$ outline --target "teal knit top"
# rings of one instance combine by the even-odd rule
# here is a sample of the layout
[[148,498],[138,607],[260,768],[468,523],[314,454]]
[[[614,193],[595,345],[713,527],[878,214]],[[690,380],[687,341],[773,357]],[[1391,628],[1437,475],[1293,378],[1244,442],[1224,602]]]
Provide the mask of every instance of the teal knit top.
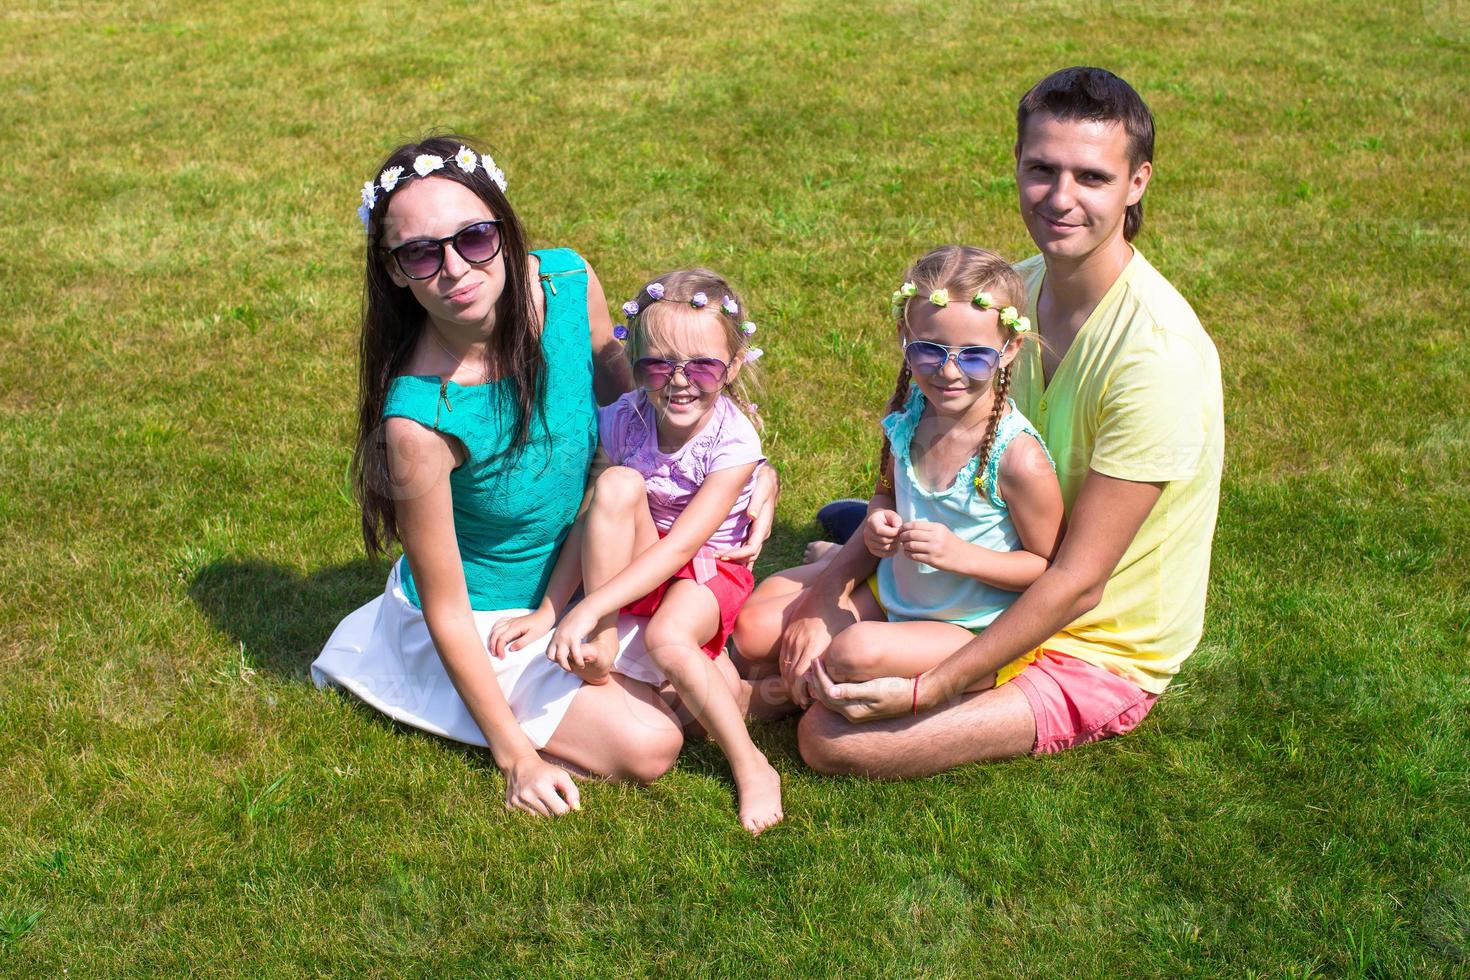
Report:
[[[544,393],[539,412],[532,415],[528,440],[519,453],[505,453],[514,435],[514,391],[506,378],[468,387],[433,376],[398,376],[391,381],[382,416],[407,418],[460,440],[468,456],[450,475],[455,530],[472,610],[533,609],[540,603],[560,548],[574,520],[584,493],[589,465],[598,443],[587,298],[587,264],[569,248],[532,252],[540,260],[539,277],[545,296],[545,318],[541,342],[546,365]],[[400,563],[401,586],[410,603],[422,607],[407,556]]]

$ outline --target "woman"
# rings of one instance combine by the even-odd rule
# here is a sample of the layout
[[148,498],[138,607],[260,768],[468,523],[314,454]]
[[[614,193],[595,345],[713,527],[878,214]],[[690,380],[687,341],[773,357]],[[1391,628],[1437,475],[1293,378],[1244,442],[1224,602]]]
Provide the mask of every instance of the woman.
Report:
[[[486,638],[496,622],[548,604],[558,615],[575,589],[575,561],[552,573],[584,496],[588,466],[597,446],[596,401],[610,401],[630,386],[629,372],[613,333],[602,288],[590,267],[569,249],[528,252],[524,234],[507,198],[502,171],[458,137],[443,136],[395,148],[363,191],[362,216],[367,234],[365,306],[360,354],[361,389],[354,473],[366,546],[372,554],[399,540],[405,549],[381,596],[345,618],[312,668],[316,683],[340,685],[396,719],[463,742],[487,745],[506,777],[506,806],[554,816],[579,807],[578,788],[556,759],[592,773],[620,780],[652,781],[672,766],[683,742],[678,720],[651,687],[615,673],[607,684],[588,685],[544,657],[546,636],[524,639],[501,659],[489,656]],[[726,557],[751,561],[770,525],[770,483],[765,484],[750,544]],[[620,656],[641,656],[636,619],[619,622]]]

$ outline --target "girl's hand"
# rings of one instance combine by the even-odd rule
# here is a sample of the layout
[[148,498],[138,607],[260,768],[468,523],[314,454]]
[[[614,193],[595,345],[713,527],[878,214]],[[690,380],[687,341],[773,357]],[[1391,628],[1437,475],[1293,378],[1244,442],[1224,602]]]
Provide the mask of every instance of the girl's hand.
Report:
[[881,509],[871,512],[863,523],[864,542],[870,553],[879,558],[891,556],[899,549],[899,534],[903,523],[897,512],[890,509]]
[[560,816],[580,808],[579,791],[571,776],[564,770],[543,760],[539,755],[532,753],[521,758],[505,772],[506,786],[505,806],[508,810],[519,809],[542,816]]
[[898,534],[897,539],[905,554],[911,559],[944,571],[956,571],[961,555],[967,544],[960,539],[945,525],[929,521],[913,521],[903,525]]
[[585,609],[585,602],[576,605],[565,614],[554,630],[546,652],[547,658],[569,672],[579,673],[592,666],[608,669],[610,664],[603,665],[598,663],[597,649],[593,644],[585,642],[589,634],[597,627],[598,617]]
[[525,644],[532,642],[554,627],[554,616],[550,609],[542,607],[527,615],[499,620],[493,625],[488,638],[487,646],[492,656],[503,659],[508,652],[515,651]]

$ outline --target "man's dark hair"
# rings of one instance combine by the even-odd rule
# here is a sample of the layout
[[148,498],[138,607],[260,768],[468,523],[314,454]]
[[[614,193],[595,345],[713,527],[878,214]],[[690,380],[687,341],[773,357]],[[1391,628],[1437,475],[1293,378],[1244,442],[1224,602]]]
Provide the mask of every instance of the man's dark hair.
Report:
[[[1130,175],[1144,162],[1152,160],[1154,145],[1154,122],[1150,110],[1135,90],[1125,81],[1111,72],[1095,67],[1076,66],[1059,70],[1044,78],[1021,98],[1017,111],[1017,149],[1019,153],[1026,124],[1033,114],[1044,113],[1063,121],[1087,120],[1121,124],[1127,134]],[[1143,208],[1141,200],[1127,208],[1124,224],[1124,239],[1131,241],[1142,226]]]

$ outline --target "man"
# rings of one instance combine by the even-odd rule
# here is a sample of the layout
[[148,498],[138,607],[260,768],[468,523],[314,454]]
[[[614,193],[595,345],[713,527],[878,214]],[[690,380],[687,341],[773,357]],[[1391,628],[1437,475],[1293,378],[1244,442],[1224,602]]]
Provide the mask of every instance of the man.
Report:
[[[918,677],[838,684],[827,677],[819,657],[852,594],[875,565],[856,534],[793,604],[781,640],[782,673],[805,679],[817,700],[798,728],[802,755],[817,770],[889,777],[919,776],[973,761],[1052,752],[1130,730],[1146,714],[1200,638],[1223,455],[1223,415],[1218,355],[1188,304],[1130,243],[1142,224],[1142,200],[1152,172],[1153,120],[1148,108],[1127,82],[1101,69],[1080,67],[1058,71],[1039,82],[1019,103],[1015,155],[1021,215],[1041,254],[1019,264],[1043,346],[1020,357],[1012,391],[1018,407],[1039,429],[1056,461],[1067,513],[1067,534],[1050,568],[996,621],[936,668]],[[1031,662],[1012,680],[992,689],[962,694],[991,673],[1023,656]]]

